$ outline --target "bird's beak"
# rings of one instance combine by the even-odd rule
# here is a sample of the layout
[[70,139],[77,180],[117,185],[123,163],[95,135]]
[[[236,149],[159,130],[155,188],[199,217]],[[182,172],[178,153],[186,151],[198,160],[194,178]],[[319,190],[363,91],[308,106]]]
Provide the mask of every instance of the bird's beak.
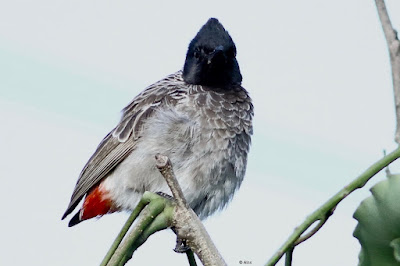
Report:
[[207,64],[211,64],[214,59],[214,58],[219,57],[222,55],[223,55],[224,48],[221,44],[220,46],[217,46],[212,53],[210,53],[207,63]]

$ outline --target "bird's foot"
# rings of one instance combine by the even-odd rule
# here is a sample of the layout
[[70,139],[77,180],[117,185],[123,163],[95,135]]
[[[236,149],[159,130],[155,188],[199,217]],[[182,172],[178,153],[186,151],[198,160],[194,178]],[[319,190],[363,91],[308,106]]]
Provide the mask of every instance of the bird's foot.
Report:
[[176,245],[174,249],[175,252],[180,253],[186,253],[189,249],[190,251],[190,247],[186,244],[186,239],[182,239],[178,237],[177,236]]
[[173,201],[175,200],[174,197],[173,197],[170,195],[166,193],[162,192],[156,192],[156,194],[169,200]]

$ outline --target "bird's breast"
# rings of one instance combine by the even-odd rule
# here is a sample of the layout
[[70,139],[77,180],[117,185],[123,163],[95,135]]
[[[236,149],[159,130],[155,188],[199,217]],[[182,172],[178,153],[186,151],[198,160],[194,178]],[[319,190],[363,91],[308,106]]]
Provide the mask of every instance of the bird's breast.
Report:
[[[127,194],[136,194],[136,198],[145,191],[161,192],[170,193],[169,189],[161,175],[156,168],[154,156],[159,153],[168,156],[172,163],[175,174],[189,204],[198,214],[204,217],[227,203],[242,181],[245,171],[248,151],[250,143],[252,106],[243,95],[235,97],[203,90],[189,92],[172,106],[157,109],[144,123],[143,130],[134,150],[114,171],[109,182],[118,187],[112,190]],[[137,200],[132,204],[127,195],[125,200],[118,205],[135,205]]]

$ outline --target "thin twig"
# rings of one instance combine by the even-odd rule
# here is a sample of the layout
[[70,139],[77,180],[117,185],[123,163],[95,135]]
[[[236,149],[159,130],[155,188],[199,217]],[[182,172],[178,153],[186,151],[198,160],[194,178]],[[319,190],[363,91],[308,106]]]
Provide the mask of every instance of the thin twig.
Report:
[[296,246],[307,240],[313,236],[316,232],[318,232],[321,227],[325,224],[329,217],[333,214],[333,210],[330,211],[330,212],[326,214],[324,218],[319,220],[318,224],[309,232],[306,234],[302,236],[296,241],[294,245]]
[[158,168],[166,180],[170,188],[173,195],[177,202],[172,223],[174,227],[175,232],[180,239],[185,239],[187,244],[199,258],[204,265],[222,266],[227,264],[222,257],[215,246],[200,220],[191,208],[188,207],[180,186],[175,177],[169,158],[166,156],[158,154],[156,157]]
[[[316,221],[325,219],[327,220],[334,209],[342,200],[350,194],[357,189],[362,188],[371,178],[388,165],[400,157],[400,148],[398,148],[375,163],[349,184],[338,192],[319,208],[310,215],[306,219],[300,226],[298,226],[292,234],[273,256],[269,260],[266,265],[275,265],[280,259],[294,244],[309,227]],[[321,227],[317,228],[320,229]]]
[[395,140],[397,144],[400,144],[400,42],[399,42],[396,30],[393,27],[390,20],[386,7],[384,0],[375,0],[379,16],[384,33],[386,39],[389,52],[392,72],[392,76],[393,86],[396,117],[397,124],[396,127]]
[[[146,240],[147,236],[142,235],[153,221],[155,216],[162,212],[164,208],[164,206],[156,203],[150,202],[140,213],[139,219],[134,225],[122,244],[120,244],[114,253],[107,265],[113,266],[120,265],[124,265],[131,258],[134,251]],[[165,227],[161,228],[164,229]]]
[[168,157],[160,154],[155,155],[156,161],[156,165],[160,172],[163,176],[171,190],[172,194],[176,201],[177,205],[181,207],[188,208],[188,206],[186,200],[184,196],[181,188],[176,178],[172,169],[172,167]]
[[290,249],[286,251],[285,256],[285,266],[291,266],[292,264],[292,259],[294,250],[294,246],[290,247],[292,248],[288,248]]
[[[386,177],[388,177],[388,178],[392,175],[390,170],[390,166],[388,165],[385,169]],[[386,150],[383,150],[383,155],[386,156]]]
[[[157,194],[146,191],[143,195],[140,201],[133,211],[131,215],[118,236],[101,264],[101,265],[114,266],[124,265],[129,260],[136,249],[142,245],[147,239],[151,235],[155,232],[168,228],[171,224],[172,217],[175,204],[170,204],[169,200],[162,197]],[[140,213],[139,220],[134,225],[128,235],[124,238],[127,231]]]
[[196,260],[192,250],[190,249],[186,251],[186,253],[188,260],[190,266],[197,266]]
[[122,241],[129,229],[132,224],[140,213],[144,207],[148,202],[140,201],[138,205],[131,214],[113,243],[102,262],[99,266],[103,266],[107,265],[113,255]]

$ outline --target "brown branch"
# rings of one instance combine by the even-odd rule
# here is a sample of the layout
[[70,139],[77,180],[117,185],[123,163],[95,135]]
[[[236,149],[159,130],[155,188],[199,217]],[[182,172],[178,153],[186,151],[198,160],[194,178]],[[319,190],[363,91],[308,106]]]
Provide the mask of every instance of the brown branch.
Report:
[[384,0],[375,0],[379,16],[382,26],[389,50],[392,73],[392,77],[394,96],[396,116],[396,121],[397,123],[396,128],[395,139],[396,143],[400,144],[400,43],[398,39],[397,32],[393,27],[390,20],[386,7]]
[[156,161],[156,165],[160,172],[163,176],[167,183],[178,206],[182,208],[188,208],[188,206],[186,200],[184,196],[181,188],[176,178],[172,169],[172,166],[168,157],[160,154],[155,155]]
[[215,246],[200,220],[191,208],[188,207],[181,189],[174,175],[171,163],[168,157],[163,155],[156,155],[157,167],[165,179],[177,203],[175,210],[172,224],[173,224],[175,232],[180,239],[185,239],[187,244],[199,258],[204,265],[210,265],[221,266],[226,264],[222,257]]

